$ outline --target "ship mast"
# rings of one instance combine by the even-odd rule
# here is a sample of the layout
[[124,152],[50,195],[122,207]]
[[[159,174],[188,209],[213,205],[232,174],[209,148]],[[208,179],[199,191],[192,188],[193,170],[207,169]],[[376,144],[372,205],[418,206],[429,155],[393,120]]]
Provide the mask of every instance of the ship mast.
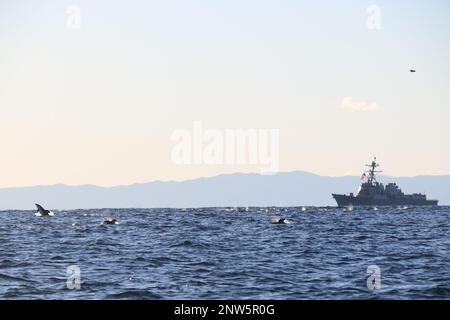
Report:
[[368,177],[368,182],[370,185],[374,185],[374,181],[375,183],[376,181],[375,173],[379,173],[383,171],[376,170],[377,167],[379,167],[379,165],[376,161],[376,157],[374,157],[374,159],[371,164],[366,164],[366,166],[370,168],[367,172],[368,172],[369,176]]

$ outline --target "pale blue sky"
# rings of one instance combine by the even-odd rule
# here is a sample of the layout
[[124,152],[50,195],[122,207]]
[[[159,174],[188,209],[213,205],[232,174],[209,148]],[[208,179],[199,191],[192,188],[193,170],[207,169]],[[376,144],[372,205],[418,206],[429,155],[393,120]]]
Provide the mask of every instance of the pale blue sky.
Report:
[[[450,174],[450,0],[413,1],[103,1],[22,1],[0,0],[0,166],[0,186],[13,186],[57,183],[114,185],[155,180],[180,180],[229,172],[259,171],[253,166],[175,165],[171,160],[171,133],[178,128],[190,129],[194,120],[201,120],[206,128],[280,128],[280,167],[281,171],[304,170],[326,175],[360,174],[364,163],[377,154],[386,173],[393,175]],[[377,104],[378,110],[366,112],[340,108],[344,97]],[[81,10],[81,30],[69,30],[66,25],[68,5],[78,5]],[[366,25],[368,6],[373,4],[381,8],[381,30],[369,30]],[[418,69],[416,74],[407,72],[412,67]]]

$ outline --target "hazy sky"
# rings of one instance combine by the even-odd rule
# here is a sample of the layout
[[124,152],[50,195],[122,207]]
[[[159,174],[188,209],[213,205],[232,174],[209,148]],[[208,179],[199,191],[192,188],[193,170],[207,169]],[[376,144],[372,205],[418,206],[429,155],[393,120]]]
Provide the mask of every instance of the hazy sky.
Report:
[[[361,174],[364,164],[376,155],[388,175],[450,174],[450,0],[386,1],[264,1],[260,0],[194,1],[34,1],[0,0],[0,187],[49,184],[55,183],[113,185],[156,180],[180,180],[232,172],[260,172],[256,165],[178,165],[171,160],[173,131],[181,128],[192,130],[194,121],[202,121],[204,127],[221,130],[238,128],[280,129],[280,171],[303,170],[325,175]],[[376,5],[380,10],[379,30],[367,27],[369,5]],[[72,4],[81,10],[79,29],[70,28],[74,12],[67,9]]]

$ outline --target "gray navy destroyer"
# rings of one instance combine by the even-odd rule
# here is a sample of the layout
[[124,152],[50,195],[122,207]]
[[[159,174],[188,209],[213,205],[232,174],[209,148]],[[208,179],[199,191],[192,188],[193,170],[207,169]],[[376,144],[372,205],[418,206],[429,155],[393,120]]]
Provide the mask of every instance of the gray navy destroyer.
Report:
[[430,206],[438,204],[438,200],[428,200],[426,195],[420,193],[408,194],[403,193],[396,183],[389,183],[385,186],[377,181],[376,180],[376,173],[382,172],[375,169],[380,166],[379,165],[376,160],[375,157],[371,164],[366,166],[370,169],[362,175],[362,183],[356,197],[352,192],[348,195],[338,194],[332,194],[339,207],[360,206],[402,206],[406,205],[417,206],[422,206],[426,205]]

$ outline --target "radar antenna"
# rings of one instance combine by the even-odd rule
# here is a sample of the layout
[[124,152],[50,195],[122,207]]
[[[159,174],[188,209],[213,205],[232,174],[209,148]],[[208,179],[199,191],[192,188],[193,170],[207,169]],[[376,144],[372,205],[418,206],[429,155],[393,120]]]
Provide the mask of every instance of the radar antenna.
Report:
[[375,172],[376,173],[378,173],[383,172],[375,169],[380,166],[379,165],[377,162],[376,157],[374,157],[374,159],[371,164],[366,164],[366,166],[370,168],[368,171],[365,171],[369,174],[368,177],[368,184],[373,185],[375,184],[376,180]]

